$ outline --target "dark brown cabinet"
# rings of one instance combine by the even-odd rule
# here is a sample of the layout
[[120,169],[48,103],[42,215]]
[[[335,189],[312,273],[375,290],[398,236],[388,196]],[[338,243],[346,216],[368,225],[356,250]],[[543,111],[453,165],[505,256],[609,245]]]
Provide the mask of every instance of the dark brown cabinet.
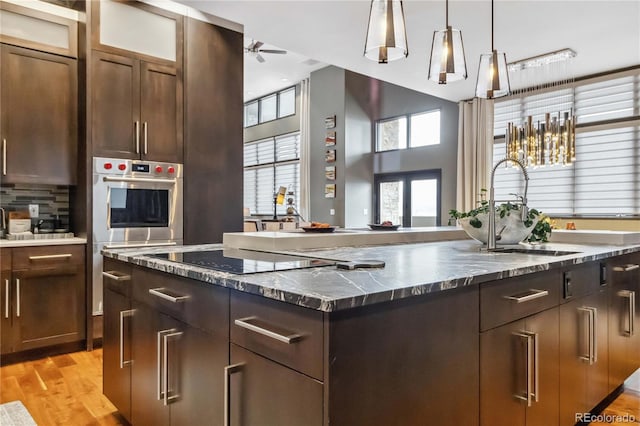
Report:
[[12,344],[11,340],[12,334],[11,332],[13,319],[12,292],[11,261],[11,249],[0,249],[0,307],[1,311],[0,324],[0,355],[10,352]]
[[482,333],[480,339],[480,403],[481,425],[542,426],[558,425],[558,376],[559,372],[558,357],[558,308],[552,308],[522,320],[510,323]]
[[480,291],[481,306],[480,317],[481,324],[480,345],[480,425],[485,426],[503,425],[520,426],[550,426],[558,424],[559,404],[558,382],[559,378],[559,352],[558,307],[562,283],[559,271],[550,271],[526,276],[482,284]]
[[323,384],[319,381],[274,362],[234,344],[231,344],[231,365],[226,371],[229,383],[229,425],[247,425],[312,426],[323,426]]
[[607,337],[608,315],[607,288],[602,286],[598,279],[599,275],[598,264],[592,263],[574,271],[571,276],[565,275],[565,303],[560,306],[560,425],[572,425],[576,423],[576,413],[587,413],[599,404],[608,394],[608,346]]
[[614,389],[622,383],[636,370],[640,367],[640,255],[634,254],[615,258],[607,262],[607,270],[611,283],[609,291],[609,328],[608,332],[610,357],[609,358],[609,390]]
[[182,109],[182,85],[176,68],[147,62],[134,58],[92,51],[91,130],[94,156],[152,160],[166,162],[182,162],[183,118]]
[[132,424],[175,425],[200,424],[223,425],[223,396],[221,384],[222,370],[228,359],[227,342],[219,340],[203,331],[156,311],[141,303],[134,302],[135,314],[133,322],[133,346],[134,366],[132,372]]
[[42,183],[60,185],[72,185],[76,183],[77,154],[78,147],[77,82],[77,63],[75,59],[8,45],[1,45],[1,80],[0,91],[2,106],[0,124],[0,133],[2,140],[2,181],[9,183]]
[[229,359],[228,346],[228,316],[229,308],[228,291],[191,280],[181,279],[157,272],[152,272],[110,259],[104,261],[104,392],[128,421],[137,425],[153,424],[160,425],[211,424],[223,424],[223,396],[222,376]]
[[17,352],[60,344],[82,341],[85,337],[84,308],[85,294],[84,247],[79,245],[70,246],[11,248],[11,272],[3,270],[3,323],[10,326],[2,330],[2,353]]
[[131,422],[131,404],[132,334],[131,325],[135,311],[131,310],[131,266],[105,258],[103,277],[104,291],[103,304],[103,316],[110,321],[104,321],[103,332],[103,392],[112,402],[127,421]]

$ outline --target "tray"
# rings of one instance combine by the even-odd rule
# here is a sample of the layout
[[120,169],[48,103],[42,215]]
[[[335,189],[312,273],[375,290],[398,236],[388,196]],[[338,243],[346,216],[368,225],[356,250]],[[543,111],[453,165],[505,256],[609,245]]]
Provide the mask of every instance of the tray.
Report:
[[302,228],[305,232],[314,233],[329,233],[334,232],[334,230],[338,227],[332,226],[330,227],[323,228],[319,227],[302,227]]
[[368,225],[371,229],[372,230],[387,230],[387,231],[391,230],[396,231],[400,226],[399,224],[393,225],[370,224],[369,224]]

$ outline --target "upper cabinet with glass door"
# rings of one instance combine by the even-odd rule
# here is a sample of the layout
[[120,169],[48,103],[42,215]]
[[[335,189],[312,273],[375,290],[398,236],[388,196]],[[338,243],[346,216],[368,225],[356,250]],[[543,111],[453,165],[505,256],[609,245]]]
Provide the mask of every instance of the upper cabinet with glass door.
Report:
[[91,64],[92,82],[90,88],[92,109],[91,128],[93,156],[182,163],[183,159],[183,93],[182,70],[183,16],[138,2],[126,1],[102,0],[91,2],[92,24],[92,47]]
[[155,63],[177,66],[182,62],[183,16],[165,10],[135,1],[107,0],[91,1],[92,13],[92,48],[104,52],[130,56]]
[[[78,35],[77,12],[63,10],[67,15],[47,13],[30,7],[25,7],[12,3],[0,1],[0,42],[7,44],[70,57],[77,58],[78,50]],[[58,12],[64,8],[57,8]]]

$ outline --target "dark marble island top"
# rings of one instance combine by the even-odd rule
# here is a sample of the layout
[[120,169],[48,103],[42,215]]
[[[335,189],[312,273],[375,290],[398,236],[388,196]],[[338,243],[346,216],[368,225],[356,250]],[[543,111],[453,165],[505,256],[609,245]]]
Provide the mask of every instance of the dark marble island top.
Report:
[[538,249],[576,253],[559,256],[519,253],[491,253],[480,251],[480,243],[470,240],[360,247],[344,247],[329,249],[279,252],[309,257],[342,261],[351,261],[361,259],[372,259],[383,260],[387,265],[381,269],[367,269],[345,270],[330,266],[240,275],[176,263],[148,256],[159,253],[223,249],[222,245],[216,244],[170,247],[120,249],[103,251],[104,256],[152,269],[282,301],[321,311],[330,312],[473,285],[489,281],[538,272],[640,251],[640,245],[617,246],[603,245],[546,244],[534,247]]

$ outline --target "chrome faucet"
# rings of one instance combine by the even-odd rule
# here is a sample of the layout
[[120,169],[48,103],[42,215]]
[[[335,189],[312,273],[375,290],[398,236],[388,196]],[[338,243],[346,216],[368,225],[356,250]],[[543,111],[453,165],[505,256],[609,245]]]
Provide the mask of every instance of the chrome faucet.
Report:
[[488,228],[487,251],[496,251],[495,211],[495,206],[496,202],[512,202],[505,200],[495,200],[494,187],[494,182],[495,172],[500,164],[511,161],[518,165],[522,171],[525,179],[524,195],[521,201],[521,220],[525,221],[528,215],[527,200],[528,182],[529,176],[524,165],[520,160],[512,158],[504,158],[496,163],[491,173],[491,180],[489,204],[489,219]]

